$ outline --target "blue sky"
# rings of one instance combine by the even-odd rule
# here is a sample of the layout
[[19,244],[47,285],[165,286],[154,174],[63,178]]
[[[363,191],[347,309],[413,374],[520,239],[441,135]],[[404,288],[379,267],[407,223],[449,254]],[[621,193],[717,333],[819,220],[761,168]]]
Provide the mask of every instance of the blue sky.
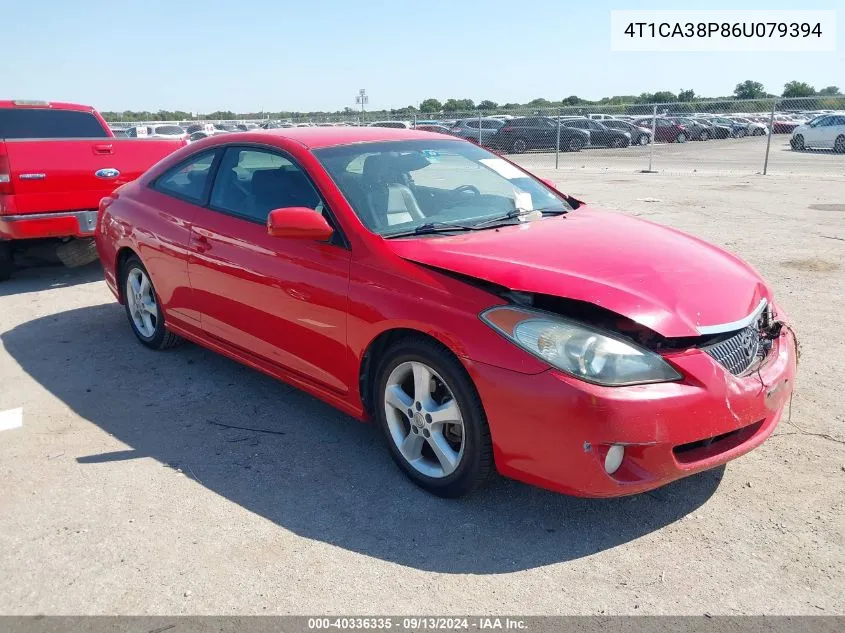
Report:
[[353,105],[358,88],[367,88],[372,109],[417,105],[424,97],[490,99],[499,102],[524,102],[537,97],[560,99],[573,94],[585,98],[691,88],[703,96],[730,95],[736,83],[749,78],[763,83],[768,91],[779,94],[786,80],[804,80],[819,88],[833,84],[845,89],[845,0],[809,1],[803,9],[837,9],[838,51],[831,53],[652,53],[609,52],[610,10],[675,8],[796,9],[800,3],[780,0],[732,2],[605,1],[521,0],[429,0],[380,2],[329,0],[311,2],[188,0],[147,0],[137,3],[94,0],[0,0],[4,56],[0,79],[0,98],[37,98],[88,103],[102,110],[182,109],[201,113],[224,108],[232,111],[338,109]]

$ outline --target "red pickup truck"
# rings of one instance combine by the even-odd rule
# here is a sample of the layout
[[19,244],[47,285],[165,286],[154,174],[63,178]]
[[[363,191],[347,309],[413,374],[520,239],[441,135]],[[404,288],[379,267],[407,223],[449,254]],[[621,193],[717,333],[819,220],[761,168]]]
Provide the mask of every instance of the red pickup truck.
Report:
[[0,280],[8,278],[12,272],[15,252],[28,246],[48,244],[55,247],[55,254],[66,266],[80,266],[96,259],[93,237],[99,200],[119,186],[136,178],[158,161],[186,144],[186,140],[116,138],[100,114],[89,106],[35,101],[0,101]]

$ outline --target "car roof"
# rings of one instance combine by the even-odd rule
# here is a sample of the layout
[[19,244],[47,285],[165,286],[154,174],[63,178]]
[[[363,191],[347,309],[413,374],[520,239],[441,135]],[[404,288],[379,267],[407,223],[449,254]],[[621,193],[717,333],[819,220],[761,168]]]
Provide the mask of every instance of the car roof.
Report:
[[[253,137],[257,135],[281,137],[295,141],[311,149],[368,142],[412,140],[426,139],[431,140],[432,132],[422,132],[404,128],[370,127],[304,127],[302,128],[281,128],[258,131],[254,130],[244,133]],[[443,135],[444,139],[455,140],[455,137]]]
[[21,100],[0,100],[0,108],[16,108],[39,109],[69,110],[91,112],[95,109],[91,106],[71,103],[59,102],[52,102],[29,100],[19,99]]

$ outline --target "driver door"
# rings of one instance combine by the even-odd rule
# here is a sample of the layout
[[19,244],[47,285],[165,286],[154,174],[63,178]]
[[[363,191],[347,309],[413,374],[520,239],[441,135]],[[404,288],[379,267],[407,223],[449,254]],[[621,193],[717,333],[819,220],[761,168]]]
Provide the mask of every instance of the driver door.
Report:
[[355,378],[348,369],[346,346],[347,290],[349,277],[350,252],[338,232],[328,242],[270,237],[265,224],[270,210],[288,207],[308,207],[324,215],[332,226],[337,227],[318,191],[306,174],[290,156],[264,147],[227,146],[212,188],[208,207],[199,212],[192,227],[189,274],[204,333],[223,344],[345,394]]

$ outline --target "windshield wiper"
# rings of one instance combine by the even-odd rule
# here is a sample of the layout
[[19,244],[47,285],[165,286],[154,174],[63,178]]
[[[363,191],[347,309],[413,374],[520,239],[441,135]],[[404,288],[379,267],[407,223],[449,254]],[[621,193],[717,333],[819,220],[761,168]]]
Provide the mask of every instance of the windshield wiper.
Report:
[[388,234],[383,236],[387,239],[398,237],[403,237],[439,233],[448,232],[469,231],[478,230],[476,225],[466,225],[441,222],[433,222],[420,225],[411,230]]
[[517,219],[538,212],[544,215],[562,215],[567,214],[568,210],[555,207],[548,207],[537,209],[530,209],[516,208],[503,215],[487,219],[473,225],[476,228],[491,228],[500,223],[506,223],[510,220]]

